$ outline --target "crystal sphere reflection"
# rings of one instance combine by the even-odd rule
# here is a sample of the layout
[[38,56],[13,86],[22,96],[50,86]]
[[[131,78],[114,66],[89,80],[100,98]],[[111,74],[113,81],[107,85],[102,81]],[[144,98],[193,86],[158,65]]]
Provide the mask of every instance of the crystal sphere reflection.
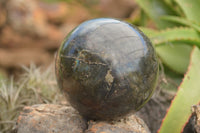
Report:
[[71,104],[75,108],[84,116],[89,119],[112,119],[119,118],[129,113],[139,110],[148,100],[151,96],[155,88],[158,74],[158,64],[154,48],[149,40],[139,29],[128,23],[114,19],[104,18],[87,21],[75,28],[65,39],[59,49],[56,59],[56,75],[59,87],[64,93]]

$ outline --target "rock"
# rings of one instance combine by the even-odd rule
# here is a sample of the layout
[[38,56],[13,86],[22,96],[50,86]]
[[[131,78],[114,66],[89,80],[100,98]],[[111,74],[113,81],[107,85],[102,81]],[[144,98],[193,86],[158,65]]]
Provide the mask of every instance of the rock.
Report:
[[184,128],[182,133],[200,133],[200,105],[196,105],[192,106],[192,114],[189,119]]
[[21,113],[20,114],[17,121],[17,133],[98,133],[102,132],[109,133],[150,133],[149,129],[148,128],[142,119],[135,115],[132,115],[126,118],[116,121],[92,121],[92,120],[88,122],[88,129],[85,128],[87,128],[87,124],[86,120],[81,117],[77,112],[77,111],[70,106],[57,105],[51,104],[40,104],[36,105],[30,106],[25,107]]
[[192,107],[192,111],[194,116],[195,116],[195,126],[194,126],[197,133],[200,133],[200,105],[196,105]]
[[136,5],[134,1],[135,0],[99,0],[99,5],[98,7],[100,11],[101,12],[107,16],[108,17],[121,18],[125,18],[129,17],[134,9],[135,7],[136,9]]
[[[49,21],[49,14],[43,10],[41,9],[40,4],[39,2],[31,0],[9,0],[8,4],[7,5],[8,14],[7,15],[10,26],[16,31],[21,34],[25,35],[29,34],[28,35],[33,37],[36,36],[42,38],[49,38],[54,40],[61,39],[61,38],[63,35],[57,28],[56,26],[50,24]],[[64,15],[63,12],[65,12],[65,8],[64,10],[63,7],[59,6],[58,8],[62,11],[58,11],[55,13],[60,13],[55,17],[54,15],[54,19],[58,20],[58,17],[62,17]],[[45,9],[48,8],[52,9],[49,4]]]
[[[87,21],[76,28],[65,39],[59,49],[56,60],[56,69],[57,73],[56,75],[59,87],[66,96],[72,106],[78,110],[81,114],[89,119],[100,120],[110,120],[125,116],[125,115],[136,111],[144,105],[154,91],[155,86],[157,82],[158,64],[154,49],[148,38],[140,31],[135,27],[125,22],[114,19],[104,18],[100,18]],[[129,56],[126,54],[129,53]]]
[[63,35],[58,37],[58,34],[53,30],[47,34],[51,35],[49,36],[54,36],[52,39],[51,37],[45,38],[40,38],[29,36],[28,34],[24,35],[25,34],[20,34],[16,31],[14,30],[10,27],[6,26],[6,28],[5,26],[1,32],[0,41],[1,43],[0,48],[10,49],[25,48],[37,48],[41,50],[41,49],[48,50],[53,50],[57,49],[60,45],[60,40],[65,36]]
[[0,66],[4,67],[5,68],[21,68],[21,66],[22,64],[27,66],[33,62],[37,65],[46,64],[50,64],[51,60],[51,56],[46,51],[39,49],[32,49],[34,48],[26,49],[28,48],[20,49],[11,49],[7,50],[7,49],[0,48]]
[[29,66],[31,62],[38,66],[42,65],[46,66],[54,59],[53,55],[57,49],[60,45],[61,41],[65,36],[69,32],[78,24],[83,21],[89,18],[90,15],[86,8],[79,4],[70,4],[61,2],[48,4],[37,0],[0,0],[0,55],[0,67],[4,69],[9,73],[14,72],[22,65]]
[[132,115],[128,117],[120,120],[118,121],[106,122],[101,121],[97,122],[91,121],[89,122],[89,126],[88,130],[85,131],[85,133],[150,133],[150,132],[148,128],[142,119],[135,115]]
[[38,2],[39,7],[43,12],[47,18],[49,22],[53,23],[54,24],[60,24],[64,23],[66,19],[68,14],[70,13],[69,9],[69,5],[65,2],[64,2],[48,3],[40,1],[41,2]]
[[136,113],[139,117],[143,119],[149,128],[152,133],[156,133],[160,126],[164,117],[166,114],[166,110],[169,108],[171,101],[173,98],[175,94],[176,93],[171,93],[167,91],[161,90],[159,92],[159,88],[157,88],[153,96],[152,97],[144,107]]
[[64,105],[44,104],[39,104],[37,105],[29,106],[25,107],[18,117],[17,124],[16,132],[19,133],[150,133],[149,129],[148,128],[142,119],[135,115],[132,115],[117,121],[92,121],[92,120],[88,122],[88,127],[86,120],[81,117],[77,112],[75,109],[68,105]]
[[41,37],[46,36],[47,32],[47,26],[46,28],[47,23],[46,22],[46,18],[42,11],[38,8],[37,3],[36,1],[30,0],[9,0],[8,4],[7,5],[8,13],[8,17],[10,24],[12,27],[14,29],[23,33],[28,33],[32,35],[43,36]]
[[92,18],[90,13],[85,7],[78,3],[73,3],[68,6],[69,7],[69,11],[70,11],[67,16],[66,23],[67,24],[75,24],[77,25],[84,21],[85,21]]
[[65,106],[49,104],[42,104],[38,105],[34,105],[30,107],[25,107],[18,118],[17,123],[17,133],[81,133],[86,129],[87,125],[86,121],[70,106]]
[[6,1],[1,1],[0,4],[0,31],[1,29],[4,25],[5,25],[7,17],[6,19],[6,16],[7,14],[5,9],[2,7],[6,5],[5,2]]

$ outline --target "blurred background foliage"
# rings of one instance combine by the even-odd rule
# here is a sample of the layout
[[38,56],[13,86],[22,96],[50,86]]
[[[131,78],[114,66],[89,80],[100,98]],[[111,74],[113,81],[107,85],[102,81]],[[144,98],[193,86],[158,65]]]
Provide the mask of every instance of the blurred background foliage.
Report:
[[[0,132],[11,132],[14,130],[17,117],[22,108],[26,105],[30,105],[38,103],[54,103],[63,104],[64,100],[62,96],[58,91],[54,74],[54,68],[53,64],[56,51],[65,36],[74,28],[82,22],[89,19],[100,17],[109,17],[116,18],[127,21],[135,25],[139,26],[142,31],[150,38],[156,50],[160,64],[160,76],[158,86],[158,91],[165,90],[173,98],[188,68],[191,52],[194,45],[200,47],[200,20],[199,8],[200,4],[199,0],[170,0],[1,0],[0,3]],[[150,128],[152,132],[156,132],[160,125],[155,128]],[[159,123],[161,123],[160,117]]]
[[[145,34],[149,37],[153,44],[158,56],[163,64],[164,71],[164,75],[169,78],[176,82],[179,86],[175,96],[167,113],[161,125],[160,130],[158,130],[158,133],[167,133],[192,132],[196,132],[194,128],[190,130],[186,129],[188,121],[192,114],[191,107],[200,103],[200,95],[199,90],[200,82],[199,84],[200,76],[200,49],[199,51],[200,43],[200,21],[199,17],[200,5],[200,0],[194,0],[192,1],[188,0],[136,0],[137,4],[141,7],[141,10],[148,16],[143,20],[151,19],[154,23],[156,27],[154,30],[147,28],[141,28]],[[183,80],[180,85],[181,77],[183,74],[185,75]],[[168,91],[171,89],[165,87]],[[146,27],[145,24],[141,26]]]

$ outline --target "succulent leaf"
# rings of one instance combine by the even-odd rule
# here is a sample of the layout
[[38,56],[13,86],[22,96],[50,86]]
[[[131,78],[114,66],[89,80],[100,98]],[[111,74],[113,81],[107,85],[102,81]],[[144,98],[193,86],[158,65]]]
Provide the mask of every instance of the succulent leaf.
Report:
[[192,47],[190,46],[185,46],[188,45],[198,45],[196,46],[200,47],[200,37],[199,32],[191,28],[186,28],[180,27],[182,28],[172,28],[164,30],[158,31],[146,28],[140,28],[151,40],[154,45],[154,46],[159,57],[160,57],[164,64],[165,64],[174,71],[178,73],[183,74],[186,72],[189,62],[189,57]]
[[193,28],[199,32],[200,32],[200,25],[198,25],[198,24],[187,19],[182,17],[172,16],[164,16],[162,17],[161,18],[161,19],[169,21],[178,23],[183,25],[188,26],[192,28]]
[[186,17],[190,20],[194,21],[198,23],[200,22],[200,10],[199,5],[200,7],[200,1],[198,0],[177,0],[175,1],[179,4],[183,11]]
[[157,47],[155,47],[158,55],[164,64],[167,66],[172,70],[176,72],[176,73],[183,74],[186,72],[189,62],[189,56],[191,52],[192,48],[191,46],[184,44],[178,45],[178,43],[172,43],[168,45],[164,45]]
[[184,77],[183,81],[179,87],[178,91],[172,102],[170,107],[164,120],[158,133],[180,133],[183,129],[189,118],[191,114],[191,106],[199,103],[200,101],[200,87],[199,89],[200,84],[199,80],[200,80],[200,55],[200,51],[198,47],[195,47],[191,55],[190,66],[189,64],[188,70],[185,76]]
[[188,28],[180,27],[178,28],[172,28],[164,30],[162,30],[159,32],[154,31],[152,30],[148,30],[144,28],[141,28],[144,33],[150,38],[152,42],[156,47],[165,44],[165,45],[176,42],[175,44],[179,44],[181,43],[186,44],[195,45],[199,47],[200,47],[200,33],[195,30],[191,28]]
[[162,0],[136,0],[136,1],[139,5],[145,12],[156,24],[158,28],[163,28],[161,29],[168,27],[172,27],[176,25],[177,24],[171,23],[173,22],[168,22],[160,19],[161,16],[166,15],[175,15],[179,14],[164,1]]

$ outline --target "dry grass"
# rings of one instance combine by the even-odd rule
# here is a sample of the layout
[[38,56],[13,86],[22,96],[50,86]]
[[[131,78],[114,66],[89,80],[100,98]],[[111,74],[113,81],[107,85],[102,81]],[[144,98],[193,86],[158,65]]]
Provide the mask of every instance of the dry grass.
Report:
[[55,77],[53,64],[47,69],[45,71],[41,71],[41,68],[37,68],[33,63],[30,67],[31,68],[23,67],[24,71],[25,71],[23,75],[21,75],[19,80],[15,82],[14,82],[12,77],[10,80],[0,80],[0,133],[6,133],[11,132],[15,129],[16,121],[20,111],[22,110],[24,106],[42,103],[59,103],[64,99],[62,95],[60,93],[58,89]]

